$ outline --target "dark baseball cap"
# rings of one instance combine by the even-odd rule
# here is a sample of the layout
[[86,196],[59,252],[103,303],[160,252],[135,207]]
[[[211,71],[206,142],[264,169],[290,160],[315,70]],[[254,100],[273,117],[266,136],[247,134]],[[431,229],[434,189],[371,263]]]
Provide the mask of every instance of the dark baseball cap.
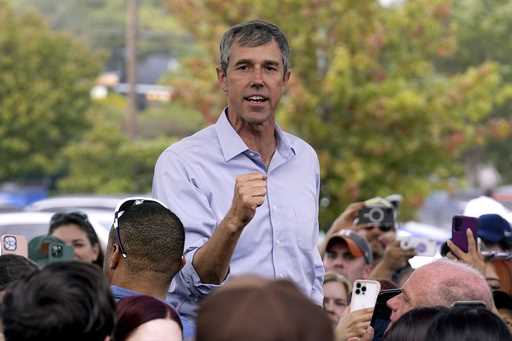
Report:
[[370,265],[373,261],[373,254],[371,248],[369,244],[363,237],[359,235],[355,232],[351,230],[342,230],[328,237],[326,243],[325,242],[326,247],[325,252],[329,249],[333,242],[337,240],[344,242],[347,246],[347,248],[354,257],[364,257],[366,263]]
[[36,236],[29,242],[28,249],[29,258],[41,267],[43,267],[51,263],[62,261],[74,260],[74,252],[73,248],[65,244],[65,242],[55,237],[48,235]]
[[505,242],[512,244],[512,229],[510,223],[498,214],[483,214],[478,219],[478,235],[483,241],[492,243]]

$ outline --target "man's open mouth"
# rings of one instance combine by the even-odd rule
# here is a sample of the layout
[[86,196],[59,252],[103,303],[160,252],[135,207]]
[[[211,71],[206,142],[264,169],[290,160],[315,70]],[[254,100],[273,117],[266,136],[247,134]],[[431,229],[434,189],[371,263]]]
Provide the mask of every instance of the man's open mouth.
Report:
[[267,100],[268,102],[268,98],[264,96],[257,95],[254,95],[250,96],[244,97],[244,101],[245,100],[249,102],[257,104],[266,102]]

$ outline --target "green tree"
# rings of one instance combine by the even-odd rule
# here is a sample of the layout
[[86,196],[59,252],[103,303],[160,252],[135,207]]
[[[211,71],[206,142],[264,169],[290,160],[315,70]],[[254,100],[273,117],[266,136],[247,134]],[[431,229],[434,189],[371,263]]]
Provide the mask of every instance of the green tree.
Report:
[[217,115],[223,104],[221,92],[216,88],[213,67],[217,59],[217,44],[222,32],[230,26],[245,20],[261,18],[277,23],[288,35],[293,53],[292,63],[293,73],[288,96],[283,101],[279,112],[280,120],[286,127],[312,144],[319,154],[323,187],[322,196],[329,199],[330,204],[321,211],[321,223],[324,227],[351,201],[398,192],[404,195],[409,213],[433,187],[442,185],[443,181],[461,173],[461,166],[453,159],[476,140],[477,134],[475,127],[490,111],[502,86],[502,79],[495,64],[487,63],[446,75],[438,71],[433,61],[448,57],[456,51],[455,27],[451,15],[451,0],[427,0],[407,1],[402,5],[383,9],[377,1],[316,0],[312,1],[301,0],[263,1],[235,0],[228,2],[217,0],[192,1],[167,0],[171,10],[205,50],[202,58],[188,59],[170,84],[180,84],[180,94],[186,104],[193,105],[208,119]]
[[[45,16],[53,29],[60,31],[69,32],[74,36],[83,40],[90,44],[93,48],[105,50],[120,55],[113,55],[112,59],[122,59],[113,61],[115,63],[122,63],[123,51],[125,44],[127,1],[123,0],[26,0],[12,0],[13,7],[22,12],[29,8],[35,9]],[[143,55],[153,52],[167,52],[175,56],[179,56],[189,53],[194,49],[189,36],[163,7],[160,0],[145,0],[139,2],[139,31],[138,54]]]
[[137,140],[131,140],[122,130],[125,119],[126,100],[119,96],[111,96],[105,100],[95,103],[88,113],[88,119],[93,127],[80,140],[67,146],[64,152],[64,158],[68,167],[67,172],[58,182],[58,190],[63,192],[102,193],[145,193],[150,192],[154,165],[160,153],[175,140],[162,135],[152,136],[153,130],[147,128],[154,118],[152,114],[149,120],[141,120],[142,134]]
[[100,57],[92,53],[88,48],[65,35],[51,31],[40,17],[32,13],[16,15],[4,0],[0,3],[0,181],[16,178],[37,177],[53,174],[61,167],[60,156],[62,148],[72,141],[77,140],[88,126],[84,114],[90,104],[89,92],[100,69]]
[[497,63],[500,76],[505,84],[496,95],[497,100],[492,108],[489,117],[479,124],[478,130],[480,137],[476,145],[465,153],[464,158],[470,170],[483,163],[490,163],[495,165],[505,182],[512,182],[512,163],[509,156],[512,152],[512,147],[509,142],[512,135],[512,65],[510,58],[512,51],[512,42],[510,38],[512,31],[512,2],[505,0],[455,0],[452,10],[453,20],[457,28],[457,41],[458,47],[455,53],[451,56],[442,60],[438,60],[437,64],[442,72],[450,74],[457,73],[470,67],[474,67],[486,62]]
[[66,171],[57,182],[57,189],[62,192],[101,193],[105,194],[126,193],[146,193],[151,191],[153,172],[154,166],[160,153],[178,138],[184,137],[199,129],[203,124],[201,115],[197,112],[173,103],[155,106],[139,114],[139,137],[134,140],[130,139],[126,133],[126,111],[127,103],[124,97],[117,95],[110,95],[104,100],[96,101],[87,113],[87,119],[90,123],[91,129],[87,131],[81,139],[68,145],[63,154],[63,158],[67,166]]

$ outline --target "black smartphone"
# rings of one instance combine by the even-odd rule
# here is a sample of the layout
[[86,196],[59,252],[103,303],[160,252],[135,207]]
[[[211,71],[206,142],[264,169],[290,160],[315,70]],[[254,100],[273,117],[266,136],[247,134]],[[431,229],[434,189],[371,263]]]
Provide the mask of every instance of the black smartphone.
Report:
[[374,339],[382,339],[390,321],[391,309],[387,305],[387,301],[393,297],[401,293],[401,289],[397,288],[393,289],[382,290],[379,294],[377,298],[377,302],[375,306],[372,318],[371,325],[374,330]]

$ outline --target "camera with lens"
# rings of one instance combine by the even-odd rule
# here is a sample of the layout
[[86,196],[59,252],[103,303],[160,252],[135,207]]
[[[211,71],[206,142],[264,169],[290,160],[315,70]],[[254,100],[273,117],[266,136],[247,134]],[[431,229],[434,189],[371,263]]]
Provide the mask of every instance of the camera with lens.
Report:
[[392,229],[395,224],[394,213],[394,209],[390,207],[380,206],[363,207],[359,212],[358,220],[358,224],[371,224],[376,225],[383,231],[388,231]]
[[63,250],[64,248],[62,244],[52,243],[50,243],[50,248],[49,246],[50,254],[51,258],[62,258],[64,253]]

